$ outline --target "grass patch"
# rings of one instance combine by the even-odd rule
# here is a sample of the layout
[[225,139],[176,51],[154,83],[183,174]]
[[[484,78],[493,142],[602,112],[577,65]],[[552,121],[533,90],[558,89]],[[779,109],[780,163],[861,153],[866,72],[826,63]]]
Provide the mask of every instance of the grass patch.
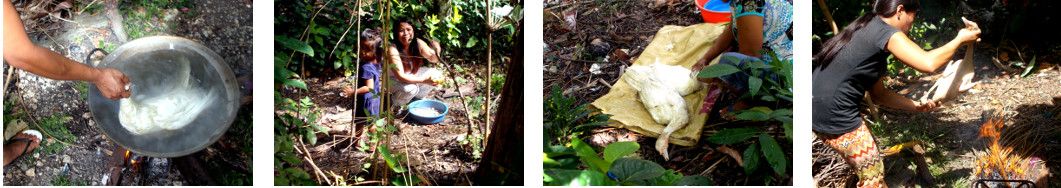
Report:
[[51,182],[52,186],[87,186],[89,185],[86,181],[81,181],[71,180],[68,176],[64,174],[60,174],[60,175],[54,178]]
[[[64,124],[67,116],[62,114],[58,114],[44,119],[39,122],[39,124],[43,130],[57,139],[69,143],[77,138],[73,135],[72,135]],[[43,141],[41,145],[36,151],[44,155],[51,155],[56,154],[64,148],[61,143],[53,141]]]
[[[126,17],[123,21],[125,31],[129,38],[131,40],[147,36],[152,36],[164,33],[173,33],[177,28],[178,24],[174,21],[164,22],[163,17],[167,9],[190,7],[194,4],[188,0],[139,0],[137,1],[125,1],[122,8],[119,12]],[[178,14],[188,16],[183,13],[178,13]]]
[[75,89],[79,91],[80,93],[80,95],[79,95],[81,99],[86,99],[88,95],[87,91],[87,87],[88,83],[84,81],[77,81],[75,87]]

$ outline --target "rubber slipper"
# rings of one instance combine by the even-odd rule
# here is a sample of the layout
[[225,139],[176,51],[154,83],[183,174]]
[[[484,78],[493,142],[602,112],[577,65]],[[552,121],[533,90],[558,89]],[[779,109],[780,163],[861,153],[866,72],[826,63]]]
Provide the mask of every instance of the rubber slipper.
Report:
[[[25,155],[29,150],[30,146],[34,141],[30,139],[20,138],[16,138],[18,139],[11,139],[10,142],[25,142],[27,143],[22,152],[11,161],[16,161],[21,157]],[[21,134],[28,134],[37,137],[38,143],[38,147],[41,141],[43,141],[43,138],[40,132],[35,130],[26,130],[21,132]]]

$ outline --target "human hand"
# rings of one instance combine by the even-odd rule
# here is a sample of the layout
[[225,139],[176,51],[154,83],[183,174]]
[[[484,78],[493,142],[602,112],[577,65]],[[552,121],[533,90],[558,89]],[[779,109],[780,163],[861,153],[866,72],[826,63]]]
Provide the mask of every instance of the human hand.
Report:
[[440,72],[435,72],[430,78],[431,84],[434,86],[438,86],[442,84],[442,83],[445,79],[442,73]]
[[979,28],[977,23],[968,20],[963,17],[962,18],[962,19],[966,27],[960,30],[957,37],[964,43],[980,42],[979,34],[982,32]]
[[932,99],[923,99],[920,101],[915,101],[915,109],[916,111],[925,112],[934,111],[937,107],[941,106],[941,102],[930,100]]
[[120,71],[116,69],[110,68],[104,69],[98,69],[99,73],[95,82],[94,83],[98,88],[104,97],[109,99],[116,100],[123,98],[128,98],[130,94],[129,86],[130,78]]

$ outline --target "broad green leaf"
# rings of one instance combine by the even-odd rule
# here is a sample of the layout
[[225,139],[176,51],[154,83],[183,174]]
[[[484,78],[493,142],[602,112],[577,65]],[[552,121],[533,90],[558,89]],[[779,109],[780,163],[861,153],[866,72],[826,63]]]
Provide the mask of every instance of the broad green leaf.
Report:
[[783,127],[785,131],[785,135],[789,142],[791,143],[792,141],[792,136],[793,138],[792,131],[792,124],[790,119],[789,122],[783,124]]
[[283,153],[285,154],[280,154],[280,156],[284,162],[286,162],[289,164],[295,165],[299,165],[303,162],[302,161],[300,158],[296,157],[294,153]]
[[752,76],[752,77],[747,78],[749,79],[748,82],[749,86],[748,87],[748,91],[749,95],[753,96],[757,94],[762,85],[763,80],[760,78]]
[[279,186],[287,186],[291,185],[291,183],[289,179],[285,176],[281,176],[283,175],[279,176],[276,176],[274,179],[274,185]]
[[576,150],[578,156],[582,159],[583,163],[587,165],[590,170],[601,172],[607,172],[610,167],[607,162],[600,158],[598,154],[588,145],[583,142],[579,139],[576,138],[571,140],[572,148]]
[[616,185],[616,182],[611,180],[604,173],[587,170],[552,170],[546,169],[545,173],[549,179],[543,179],[550,181],[545,181],[547,186],[609,186]]
[[735,129],[726,129],[719,131],[707,138],[707,141],[717,144],[721,144],[724,145],[737,143],[748,139],[754,136],[755,134],[760,132],[759,130],[752,128],[737,128]]
[[280,35],[276,35],[275,37],[274,35],[274,40],[278,42],[283,46],[289,49],[304,53],[312,57],[314,53],[313,49],[305,42],[295,39],[289,38],[285,36]]
[[471,48],[475,46],[479,41],[478,38],[472,37],[467,42],[464,47],[467,48]]
[[767,115],[768,114],[761,111],[760,111],[752,109],[747,109],[749,110],[744,110],[738,111],[738,114],[734,117],[738,119],[746,120],[759,121],[764,121],[770,119],[771,117]]
[[[656,178],[652,179],[648,181],[647,182],[646,186],[670,186],[675,184],[675,182],[678,182],[682,177],[680,173],[676,173],[671,169],[667,169],[662,175]],[[630,183],[632,182],[628,182],[626,183]]]
[[296,79],[286,79],[285,81],[284,79],[283,85],[288,85],[306,90],[308,90],[307,86],[306,85],[303,81]]
[[[415,175],[399,175],[398,178],[393,178],[393,180],[390,180],[390,184],[394,184],[396,186],[411,186],[419,184],[424,181],[420,181],[420,177],[418,177]],[[408,184],[404,184],[407,180]]]
[[606,162],[611,163],[617,159],[630,154],[636,151],[640,147],[638,143],[629,141],[624,142],[617,142],[610,144],[605,148],[604,153],[604,158]]
[[314,129],[311,127],[306,127],[303,136],[306,142],[310,145],[315,145],[316,143],[317,138]]
[[702,176],[698,175],[692,175],[688,176],[684,176],[677,182],[672,185],[676,186],[710,186],[714,183],[713,182],[712,180]]
[[758,142],[754,142],[744,151],[743,156],[744,171],[746,175],[749,175],[759,168],[761,148],[760,150],[760,145]]
[[734,66],[726,64],[716,64],[707,67],[700,71],[697,76],[699,78],[713,78],[721,76],[726,75],[732,74],[741,71]]
[[390,152],[387,148],[385,144],[377,147],[377,150],[381,152],[381,156],[383,156],[389,168],[393,170],[396,173],[403,173],[407,171],[399,162],[397,158],[397,157],[392,156]]
[[770,112],[770,116],[772,117],[785,116],[790,116],[794,113],[789,109],[778,109]]
[[281,142],[280,151],[281,152],[292,152],[294,149],[293,142],[291,142],[290,138],[285,138],[284,141]]
[[651,161],[639,159],[625,158],[616,159],[611,166],[611,173],[617,177],[623,182],[632,182],[652,179],[663,175],[665,170],[662,166]]
[[767,161],[777,174],[782,176],[786,176],[787,164],[787,160],[785,155],[783,151],[778,144],[772,137],[765,133],[760,133],[759,138],[761,145],[763,153]]
[[[319,124],[314,123],[310,125],[318,131],[324,134],[325,135],[329,135],[328,132],[327,128],[324,127],[319,125]],[[314,119],[316,119],[315,117]]]
[[309,179],[310,177],[310,175],[306,172],[300,169],[293,167],[289,167],[283,170],[292,177],[299,179]]

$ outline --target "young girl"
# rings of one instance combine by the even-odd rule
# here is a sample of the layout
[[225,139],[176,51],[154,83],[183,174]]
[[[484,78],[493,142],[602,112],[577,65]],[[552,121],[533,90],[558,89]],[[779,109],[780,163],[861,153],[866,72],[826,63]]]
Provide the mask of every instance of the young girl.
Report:
[[918,0],[877,0],[872,11],[863,15],[825,43],[821,52],[814,56],[813,66],[812,127],[818,138],[835,150],[842,154],[847,162],[856,172],[860,179],[858,187],[883,187],[883,166],[877,146],[864,122],[859,116],[859,102],[863,100],[864,92],[868,91],[875,102],[891,107],[906,110],[929,111],[940,105],[937,101],[915,101],[904,97],[884,87],[882,73],[886,71],[888,55],[893,55],[900,61],[921,72],[930,73],[940,69],[951,57],[960,45],[977,42],[980,31],[975,23],[968,22],[952,41],[936,49],[927,52],[907,37],[919,6]]
[[358,85],[361,85],[356,90],[351,87],[344,87],[343,91],[346,97],[355,94],[360,97],[355,106],[359,117],[378,116],[380,108],[380,99],[377,95],[380,90],[380,83],[381,71],[380,64],[382,55],[378,54],[382,52],[381,39],[379,30],[373,29],[368,29],[361,33],[361,48],[359,55],[363,61],[360,68]]

